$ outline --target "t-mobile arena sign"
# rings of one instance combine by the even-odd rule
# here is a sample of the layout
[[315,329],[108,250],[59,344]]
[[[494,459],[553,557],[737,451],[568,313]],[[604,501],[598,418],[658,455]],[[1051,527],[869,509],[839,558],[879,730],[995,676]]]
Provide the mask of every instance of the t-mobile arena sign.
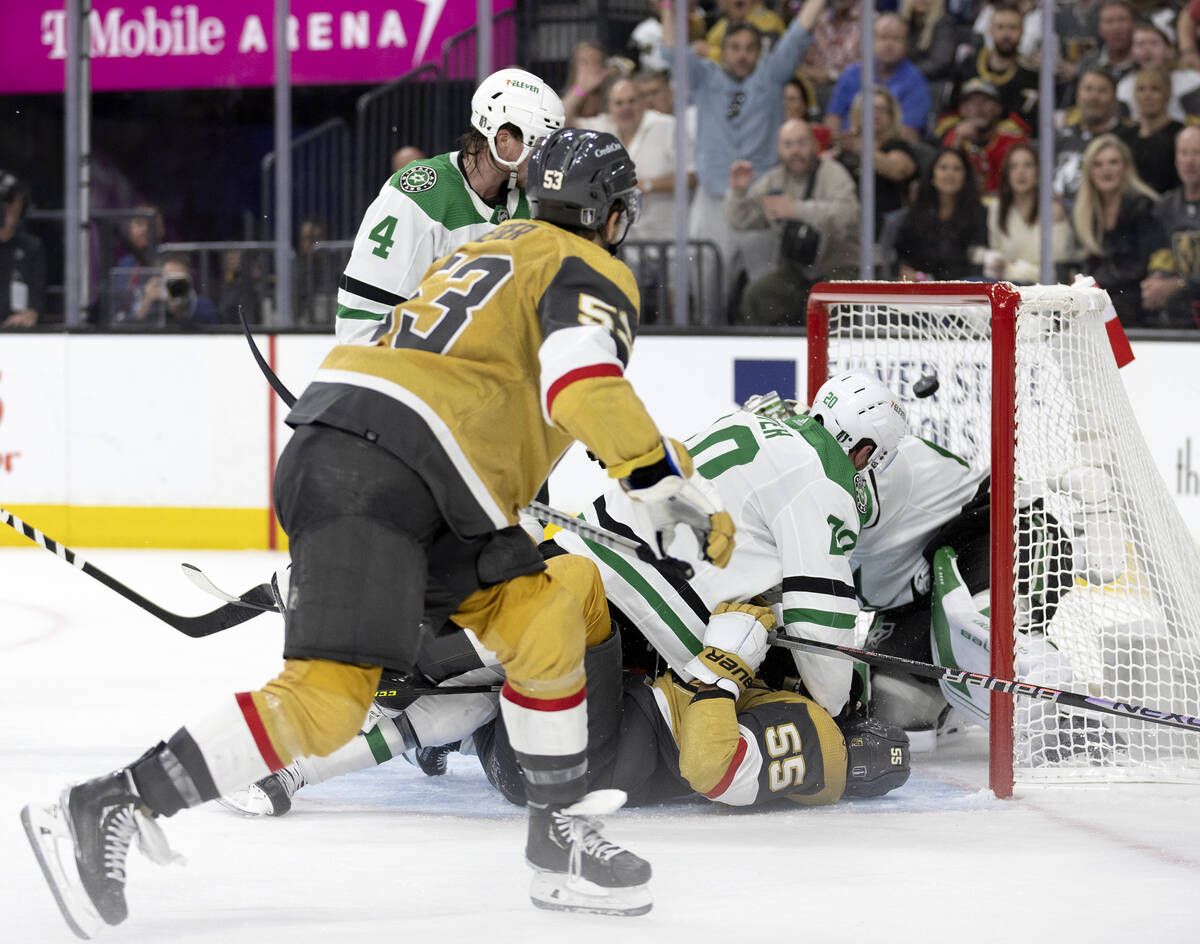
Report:
[[[270,0],[197,0],[193,2],[136,1],[125,4],[95,0],[89,22],[94,91],[265,86],[274,83],[274,3]],[[414,67],[440,58],[444,41],[476,24],[477,0],[407,0],[385,3],[374,0],[291,0],[288,28],[292,84],[380,83],[397,77]],[[24,0],[5,9],[5,27],[0,33],[0,93],[62,92],[65,83],[66,15],[63,4],[48,0]],[[492,0],[495,13],[513,8],[514,0]]]

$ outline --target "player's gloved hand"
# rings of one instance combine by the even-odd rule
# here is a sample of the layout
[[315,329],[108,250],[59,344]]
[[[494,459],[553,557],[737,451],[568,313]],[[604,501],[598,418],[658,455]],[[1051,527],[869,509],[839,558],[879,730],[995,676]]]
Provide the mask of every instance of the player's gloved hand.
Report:
[[632,469],[619,480],[626,493],[646,511],[657,538],[660,553],[664,554],[673,539],[676,526],[681,524],[690,528],[695,534],[705,559],[722,568],[726,566],[733,551],[735,526],[729,513],[722,508],[720,499],[712,485],[694,472],[691,458],[685,447],[674,440],[663,440],[662,444],[650,453],[631,463]]
[[750,604],[723,603],[717,606],[709,620],[704,636],[704,649],[684,667],[685,671],[699,681],[724,688],[737,698],[751,681],[765,657],[768,647],[768,632],[777,625],[772,608]]

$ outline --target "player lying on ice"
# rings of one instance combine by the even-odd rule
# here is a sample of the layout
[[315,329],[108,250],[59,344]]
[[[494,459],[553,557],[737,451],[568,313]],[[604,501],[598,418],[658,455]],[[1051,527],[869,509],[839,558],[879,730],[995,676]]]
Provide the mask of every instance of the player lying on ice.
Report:
[[[728,566],[722,570],[701,564],[687,581],[665,565],[648,564],[562,531],[550,545],[553,554],[566,550],[598,566],[614,621],[622,630],[627,659],[648,641],[671,670],[659,687],[665,693],[675,683],[713,682],[698,674],[698,658],[710,644],[708,616],[723,603],[749,601],[766,593],[776,602],[779,621],[787,634],[830,641],[851,641],[857,608],[849,562],[861,522],[871,518],[870,497],[857,472],[885,468],[906,434],[905,420],[890,391],[871,377],[847,373],[829,380],[821,389],[811,414],[777,419],[738,410],[687,441],[699,474],[712,484],[738,527],[738,546]],[[490,719],[495,709],[491,696],[435,696],[420,698],[398,717],[385,720],[333,757],[309,766],[306,760],[257,786],[249,803],[257,810],[281,808],[305,776],[320,779],[374,764],[410,750],[461,741]],[[803,691],[825,718],[844,716],[854,671],[848,663],[824,656],[792,652]],[[472,647],[441,634],[428,638],[422,672],[432,680],[475,668],[456,682],[466,684],[495,679]],[[649,531],[638,510],[616,489],[609,489],[583,516],[601,527],[635,538]],[[681,716],[664,697],[658,699],[666,729],[676,730]],[[729,755],[716,778],[691,782],[698,792],[709,794],[729,767]],[[717,647],[745,663],[763,658],[753,647],[741,654],[727,645]],[[842,741],[842,732],[830,730],[830,743]],[[589,681],[590,702],[597,697],[595,685]]]
[[280,457],[275,480],[276,509],[290,541],[293,571],[285,619],[284,670],[260,689],[225,698],[210,716],[186,725],[118,771],[63,789],[59,803],[31,804],[21,812],[27,836],[65,921],[81,938],[126,920],[125,863],[135,834],[160,860],[167,855],[158,820],[251,783],[303,756],[329,755],[357,734],[378,689],[381,669],[415,670],[421,649],[420,622],[433,611],[470,629],[506,669],[499,707],[528,782],[526,861],[534,871],[530,897],[540,907],[636,915],[650,910],[650,863],[604,838],[589,817],[621,805],[619,792],[588,793],[584,648],[609,636],[610,624],[596,570],[545,563],[517,520],[564,451],[577,439],[605,461],[611,477],[643,502],[656,531],[682,524],[696,534],[697,557],[720,569],[734,551],[733,523],[683,447],[663,438],[624,374],[638,325],[637,286],[631,270],[613,254],[641,207],[634,165],[617,137],[563,128],[533,145],[526,191],[534,220],[510,220],[430,268],[416,295],[387,314],[374,346],[335,346],[287,418],[296,430]]
[[[851,710],[836,721],[819,704],[796,692],[772,688],[755,676],[767,649],[767,630],[776,625],[772,609],[754,604],[722,604],[708,621],[702,652],[687,664],[694,679],[686,682],[669,670],[653,680],[643,672],[622,670],[621,632],[585,653],[589,695],[589,786],[624,790],[631,806],[699,796],[731,806],[765,806],[784,799],[804,805],[828,805],[846,797],[879,796],[904,784],[909,774],[907,738],[901,730]],[[247,789],[221,799],[223,805],[248,815],[284,815],[298,789],[391,759],[396,754],[415,750],[427,774],[445,773],[447,752],[454,750],[477,756],[490,782],[515,804],[526,803],[522,776],[493,694],[424,696],[401,712],[383,710],[377,724],[328,757],[304,757]],[[455,736],[466,718],[480,725],[472,733],[443,747],[417,747]],[[477,671],[461,684],[474,684],[487,675]]]

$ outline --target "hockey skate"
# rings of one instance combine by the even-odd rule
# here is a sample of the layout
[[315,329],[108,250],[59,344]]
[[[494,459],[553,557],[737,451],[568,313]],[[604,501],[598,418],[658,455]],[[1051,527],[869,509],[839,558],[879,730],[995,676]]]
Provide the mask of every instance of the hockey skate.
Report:
[[125,770],[64,789],[58,804],[25,806],[20,815],[30,844],[66,922],[77,936],[89,940],[104,924],[115,925],[125,920],[128,913],[125,899],[126,861],[131,841],[137,835],[141,852],[157,862],[164,863],[181,859],[170,850],[159,826],[142,811]]
[[527,862],[536,872],[531,887],[531,899],[537,907],[552,910],[631,916],[645,914],[651,910],[652,900],[647,885],[652,873],[649,863],[620,846],[605,839],[599,831],[601,825],[593,817],[613,812],[625,803],[625,792],[617,790],[598,790],[590,793],[573,805],[561,808],[529,805],[529,830],[526,851]]
[[454,742],[450,744],[418,748],[415,752],[415,763],[427,777],[440,776],[446,774],[448,767],[448,754],[458,750],[461,742]]
[[259,780],[245,789],[217,798],[218,804],[233,812],[250,817],[267,816],[282,816],[291,810],[293,796],[306,782],[297,764],[293,763]]

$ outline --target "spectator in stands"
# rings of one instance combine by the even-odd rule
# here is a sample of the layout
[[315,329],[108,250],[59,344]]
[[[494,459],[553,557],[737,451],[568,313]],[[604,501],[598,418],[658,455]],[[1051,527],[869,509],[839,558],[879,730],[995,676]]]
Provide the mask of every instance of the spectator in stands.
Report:
[[[660,73],[671,68],[666,59],[662,40],[661,9],[660,0],[647,0],[646,6],[651,15],[635,26],[630,37],[630,55],[636,62],[637,71],[642,74]],[[702,41],[707,29],[703,12],[696,7],[695,0],[688,0],[689,18],[689,41]],[[656,110],[667,112],[671,109],[657,108]]]
[[1081,75],[1091,69],[1100,68],[1109,73],[1115,85],[1135,68],[1132,52],[1133,31],[1135,19],[1132,7],[1124,0],[1104,0],[1100,7],[1097,28],[1101,43],[1100,47],[1082,58],[1078,67]]
[[668,254],[660,247],[637,247],[637,241],[672,241],[675,234],[675,217],[676,121],[675,116],[645,109],[636,83],[632,79],[618,78],[608,87],[605,114],[593,119],[581,119],[580,126],[613,134],[619,138],[637,167],[638,187],[642,194],[642,208],[638,221],[629,229],[622,255],[633,268],[643,295],[643,318],[649,322],[655,321],[657,288],[667,276]]
[[295,255],[292,261],[294,321],[299,324],[328,324],[330,298],[319,293],[318,281],[321,271],[315,251],[318,245],[327,238],[325,225],[319,218],[307,217],[299,224]]
[[634,77],[645,108],[665,114],[674,114],[674,97],[670,82],[670,70],[661,71],[645,72],[637,73]]
[[165,229],[161,212],[158,207],[148,204],[142,204],[135,207],[127,225],[126,236],[128,251],[117,259],[111,274],[110,288],[113,320],[128,320],[133,318],[142,301],[148,276],[145,270],[155,266],[158,247],[163,238]]
[[970,260],[987,247],[987,221],[973,170],[965,154],[960,149],[942,147],[927,173],[923,174],[915,203],[906,210],[897,232],[896,247],[901,279],[908,281],[960,279],[978,276],[981,272]]
[[908,24],[909,47],[908,58],[929,83],[952,79],[958,45],[958,29],[953,19],[945,12],[945,0],[902,0],[898,13]]
[[0,328],[28,328],[36,325],[45,312],[45,252],[41,240],[24,230],[23,221],[29,202],[29,195],[23,184],[11,173],[0,171]]
[[[895,13],[884,13],[876,19],[874,34],[874,47],[876,76],[896,97],[901,106],[906,137],[913,141],[923,133],[928,121],[930,105],[929,88],[925,78],[907,58],[907,24]],[[861,64],[853,63],[844,70],[838,80],[827,108],[825,123],[836,134],[847,130],[850,106],[861,88]]]
[[1200,127],[1190,126],[1181,131],[1175,141],[1176,169],[1181,182],[1179,187],[1163,195],[1154,211],[1170,242],[1173,264],[1171,273],[1152,271],[1141,283],[1142,303],[1151,320],[1166,327],[1192,327],[1200,329]]
[[1029,141],[1023,125],[1009,117],[1004,117],[1004,106],[999,92],[994,85],[977,77],[971,79],[963,86],[959,108],[959,119],[944,137],[943,142],[947,147],[960,147],[970,159],[984,194],[995,194],[999,192],[1001,179],[1001,168],[1005,155],[1015,144]]
[[579,118],[596,118],[603,110],[604,104],[603,85],[623,72],[615,59],[607,59],[604,47],[595,41],[584,40],[575,45],[568,72],[567,88],[561,95],[567,126],[574,125]]
[[426,154],[418,147],[411,145],[407,145],[399,148],[392,154],[392,168],[393,172],[398,172],[414,161],[423,160],[426,158]]
[[769,52],[774,43],[780,39],[785,30],[785,24],[778,14],[761,3],[754,0],[718,0],[717,4],[722,15],[707,33],[708,57],[714,62],[723,64],[723,44],[730,27],[748,23],[758,31],[764,53]]
[[[724,36],[721,66],[690,50],[688,83],[697,108],[696,168],[698,183],[689,214],[689,239],[711,241],[716,245],[728,285],[732,285],[738,272],[744,265],[740,245],[724,214],[724,196],[729,184],[729,170],[735,160],[749,160],[756,175],[764,172],[774,164],[774,138],[782,120],[782,89],[800,61],[811,39],[810,27],[823,8],[826,0],[806,0],[804,7],[774,48],[764,56],[758,31],[746,24],[731,26]],[[704,268],[705,284],[701,287],[705,320],[715,322],[723,312],[725,301],[717,290],[715,266]],[[673,37],[673,11],[669,5],[663,4],[664,42]]]
[[1152,271],[1170,272],[1173,267],[1163,225],[1153,211],[1158,197],[1139,177],[1127,147],[1115,134],[1104,134],[1091,141],[1084,152],[1082,164],[1083,178],[1073,211],[1075,230],[1085,255],[1085,269],[1110,296],[1124,326],[1142,326],[1153,323],[1142,305],[1141,284]]
[[[224,324],[240,324],[239,314],[244,316],[248,324],[262,324],[262,304],[267,288],[260,255],[239,250],[227,250],[221,256],[221,280],[217,290],[218,322]],[[321,312],[322,318],[317,320],[328,321],[328,313]],[[293,293],[295,298],[301,298],[302,294]]]
[[[1038,158],[1036,149],[1028,143],[1017,143],[1009,149],[1002,163],[999,196],[988,208],[988,251],[983,270],[984,277],[1028,284],[1038,283],[1040,275],[1041,241]],[[1073,235],[1061,203],[1055,199],[1050,212],[1053,262],[1057,265],[1071,261],[1074,253]]]
[[[1154,23],[1140,22],[1133,29],[1132,57],[1138,70],[1153,67],[1159,68],[1168,74],[1170,83],[1167,113],[1171,119],[1184,122],[1186,115],[1180,98],[1200,87],[1200,71],[1177,68],[1175,51],[1170,39]],[[1127,75],[1117,83],[1117,98],[1127,108],[1135,121],[1140,117],[1134,87],[1136,76],[1136,72]],[[1173,150],[1166,156],[1173,160]]]
[[1200,25],[1200,0],[1188,0],[1179,14],[1176,26],[1177,43],[1180,55],[1180,64],[1187,69],[1200,70],[1200,51],[1197,40],[1197,29]]
[[1060,39],[1063,60],[1074,65],[1074,69],[1067,77],[1072,78],[1078,73],[1078,66],[1082,59],[1098,47],[1098,36],[1099,16],[1102,0],[1068,0],[1056,4],[1055,17],[1055,30]]
[[629,230],[629,239],[671,239],[674,234],[674,201],[676,120],[674,116],[646,109],[636,84],[632,79],[619,78],[608,87],[605,113],[596,118],[581,120],[580,126],[613,134],[619,138],[638,168],[638,187],[642,194],[642,207],[639,219]]
[[[965,60],[957,70],[954,89],[949,104],[952,111],[961,103],[963,88],[973,79],[980,79],[994,86],[999,93],[1002,106],[1002,117],[1011,117],[1023,124],[1026,134],[1037,134],[1039,77],[1037,72],[1027,66],[1020,56],[1019,50],[1023,35],[1023,15],[1017,4],[1011,0],[1002,0],[992,5],[992,13],[987,26],[989,41],[975,55]],[[938,131],[944,135],[948,129],[939,125]]]
[[164,257],[161,264],[161,274],[149,278],[131,320],[141,323],[194,328],[215,324],[217,320],[216,308],[211,300],[197,293],[187,257],[182,254],[169,254]]
[[745,160],[735,161],[730,170],[730,184],[724,203],[730,224],[737,230],[768,230],[776,236],[771,242],[776,249],[776,269],[750,282],[741,301],[740,321],[761,326],[804,324],[806,297],[811,286],[822,279],[849,275],[853,272],[836,273],[837,267],[852,267],[857,258],[859,210],[853,177],[837,162],[820,160],[816,140],[807,122],[793,119],[783,123],[778,134],[779,163],[754,181],[752,164]]
[[861,0],[834,0],[813,27],[814,39],[805,56],[802,67],[805,76],[818,92],[831,88],[846,67],[859,59],[861,48]]
[[[918,176],[920,159],[915,146],[901,135],[902,120],[899,104],[884,85],[876,85],[874,102],[875,230],[877,236],[881,233],[885,216],[911,203],[911,192]],[[826,153],[849,170],[861,189],[863,95],[860,91],[851,108],[849,133],[841,136],[837,144]]]
[[1115,81],[1107,71],[1097,67],[1081,73],[1077,86],[1078,120],[1058,133],[1055,144],[1056,160],[1053,182],[1054,191],[1067,207],[1071,206],[1082,181],[1082,155],[1088,144],[1100,135],[1116,131],[1120,123]]
[[1155,67],[1146,67],[1136,72],[1134,93],[1138,116],[1137,124],[1119,128],[1116,133],[1129,146],[1138,175],[1151,189],[1160,194],[1176,188],[1180,182],[1175,169],[1175,141],[1184,124],[1169,117],[1167,109],[1171,92],[1170,75],[1166,70]]

